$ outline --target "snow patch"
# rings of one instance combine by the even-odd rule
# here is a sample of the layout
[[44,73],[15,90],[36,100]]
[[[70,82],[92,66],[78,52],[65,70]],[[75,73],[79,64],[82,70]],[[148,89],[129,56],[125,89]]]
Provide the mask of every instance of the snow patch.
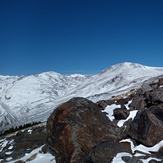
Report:
[[124,120],[120,120],[117,125],[117,126],[122,127],[124,123],[130,119],[131,117],[132,121],[136,115],[138,111],[139,110],[133,110],[135,111],[130,111],[130,113],[128,117],[126,117],[128,118]]
[[115,108],[120,108],[121,106],[120,105],[112,104],[113,105],[108,105],[103,112],[106,112],[108,117],[112,122],[115,118],[113,115],[113,112]]
[[156,158],[151,157],[147,159],[139,159],[144,162],[142,163],[149,163],[150,160],[162,161],[160,160],[162,159],[158,159]]
[[28,131],[29,134],[32,134],[32,130],[30,128]]
[[163,140],[161,141],[157,144],[152,147],[147,147],[143,145],[136,146],[133,150],[134,151],[138,151],[143,152],[149,154],[151,154],[151,152],[158,152],[158,151],[162,146],[163,148]]
[[133,150],[135,146],[134,145],[132,141],[130,140],[132,139],[124,139],[119,142],[129,142],[131,147],[132,153],[134,153],[134,150]]
[[123,156],[127,156],[132,157],[132,155],[128,153],[124,152],[120,152],[122,153],[118,153],[113,159],[111,163],[125,163],[122,159]]
[[130,102],[129,100],[127,104],[125,104],[126,109],[129,110],[130,109],[129,106],[132,102],[132,100],[130,100]]
[[9,142],[5,139],[1,139],[3,140],[0,140],[0,142],[2,145],[0,146],[1,148],[0,147],[0,152],[2,152],[4,148],[5,148],[8,143]]
[[36,154],[36,158],[33,160],[27,162],[31,163],[38,163],[38,162],[42,163],[40,162],[45,163],[56,163],[55,159],[56,158],[49,153],[47,153],[45,154],[40,152],[42,147],[42,146],[38,148],[37,148],[28,154],[25,154],[25,156],[17,160],[12,161],[9,163],[13,163],[19,160],[21,160],[25,162],[26,162],[26,160],[35,154]]

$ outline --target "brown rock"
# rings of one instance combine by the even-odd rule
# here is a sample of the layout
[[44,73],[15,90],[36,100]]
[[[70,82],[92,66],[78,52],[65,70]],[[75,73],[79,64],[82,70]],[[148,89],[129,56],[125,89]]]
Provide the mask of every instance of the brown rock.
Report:
[[118,108],[114,109],[113,114],[116,120],[126,119],[129,115],[130,111],[129,113],[129,110],[126,109],[124,105],[122,108]]
[[130,143],[126,142],[120,142],[122,143],[116,142],[105,141],[103,142],[102,142],[98,144],[94,147],[93,148],[88,155],[89,156],[86,156],[84,161],[80,162],[83,163],[87,162],[98,163],[110,163],[112,160],[117,154],[118,153],[123,152],[132,153],[130,145]]
[[138,112],[138,113],[134,119],[131,123],[130,128],[128,134],[133,138],[147,146],[153,146],[158,143],[162,140],[163,140],[163,104],[159,104],[161,105],[153,106],[152,106],[148,109],[143,110]]
[[131,99],[130,97],[126,97],[128,98],[123,98],[117,99],[117,104],[122,105],[124,105],[128,103]]
[[47,124],[47,143],[49,147],[53,153],[56,157],[57,163],[78,163],[85,155],[87,153],[97,144],[103,141],[109,140],[112,142],[116,142],[120,140],[125,136],[121,129],[113,125],[106,115],[102,113],[100,107],[96,104],[86,99],[82,98],[74,98],[56,108],[53,112],[48,119]]
[[138,90],[138,91],[133,99],[131,104],[130,105],[130,109],[133,110],[141,110],[145,108],[146,106],[145,98],[142,90]]

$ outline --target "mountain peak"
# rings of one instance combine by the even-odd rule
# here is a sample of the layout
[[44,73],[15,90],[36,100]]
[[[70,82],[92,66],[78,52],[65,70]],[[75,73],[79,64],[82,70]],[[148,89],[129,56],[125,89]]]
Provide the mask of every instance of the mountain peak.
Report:
[[45,121],[50,113],[54,108],[54,106],[57,106],[73,97],[85,97],[91,100],[95,101],[105,99],[118,94],[126,92],[132,89],[138,88],[144,81],[157,76],[163,75],[163,68],[156,68],[152,67],[144,66],[140,64],[128,62],[124,62],[112,66],[106,69],[99,74],[92,76],[77,74],[64,75],[54,72],[45,72],[40,74],[27,76],[13,77],[8,76],[6,77],[0,76],[0,116],[0,122],[1,130],[34,121]]
[[109,71],[109,72],[114,71],[122,71],[132,69],[144,69],[148,67],[137,63],[129,62],[121,62],[123,63],[116,64],[109,67],[105,69],[100,73],[103,74]]

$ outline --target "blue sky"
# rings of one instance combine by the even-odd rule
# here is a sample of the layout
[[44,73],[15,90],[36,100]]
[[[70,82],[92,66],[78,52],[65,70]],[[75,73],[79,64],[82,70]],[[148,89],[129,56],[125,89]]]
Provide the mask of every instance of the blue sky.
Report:
[[0,7],[0,75],[26,75],[35,74],[48,71],[55,71],[64,74],[78,73],[87,74],[95,74],[112,65],[123,62],[134,62],[150,66],[163,67],[163,0],[81,0],[0,0]]

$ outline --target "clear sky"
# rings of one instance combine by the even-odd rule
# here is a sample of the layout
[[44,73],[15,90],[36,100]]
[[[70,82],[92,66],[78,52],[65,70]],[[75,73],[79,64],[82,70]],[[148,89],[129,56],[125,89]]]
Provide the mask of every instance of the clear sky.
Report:
[[163,67],[163,0],[0,0],[0,75],[26,75],[35,74],[48,71],[55,71],[64,74],[78,73],[87,74],[95,74],[112,65],[123,62],[134,62],[150,66]]

